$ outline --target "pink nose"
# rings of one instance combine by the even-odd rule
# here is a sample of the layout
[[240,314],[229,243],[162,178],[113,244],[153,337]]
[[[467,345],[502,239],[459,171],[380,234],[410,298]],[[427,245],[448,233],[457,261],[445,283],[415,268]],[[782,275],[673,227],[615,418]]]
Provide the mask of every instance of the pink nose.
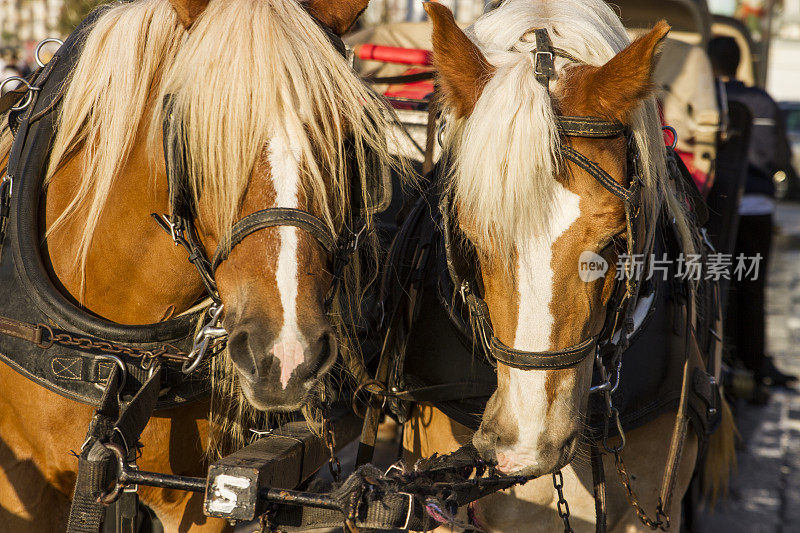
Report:
[[502,472],[508,474],[516,470],[516,466],[514,461],[506,454],[501,452],[496,452],[497,464],[497,468]]

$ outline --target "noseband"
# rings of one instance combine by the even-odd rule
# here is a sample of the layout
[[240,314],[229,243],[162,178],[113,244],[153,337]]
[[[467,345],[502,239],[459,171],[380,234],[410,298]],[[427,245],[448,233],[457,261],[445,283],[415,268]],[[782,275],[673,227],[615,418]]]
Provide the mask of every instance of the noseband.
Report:
[[[622,347],[628,335],[614,335],[624,322],[623,318],[639,291],[633,275],[627,275],[625,284],[618,281],[609,304],[611,311],[602,332],[564,349],[540,352],[517,350],[506,345],[495,336],[486,302],[476,292],[477,282],[474,276],[462,275],[452,255],[455,248],[452,242],[446,242],[448,268],[454,286],[458,288],[463,302],[469,313],[474,330],[489,361],[498,361],[508,366],[525,370],[545,370],[570,368],[578,365],[600,347],[602,352],[620,354],[626,347]],[[628,136],[629,186],[624,188],[598,164],[570,146],[561,146],[562,157],[576,165],[593,177],[607,190],[624,202],[626,216],[628,257],[633,258],[638,243],[639,217],[642,183],[637,150],[630,130],[622,123],[589,116],[582,117],[558,116],[557,121],[558,132],[564,137],[597,139],[618,137],[624,135]],[[549,90],[549,84],[556,76],[554,57],[561,57],[574,62],[581,62],[565,51],[552,47],[547,30],[534,30],[537,48],[533,52],[536,79]],[[446,241],[452,241],[450,216],[452,212],[451,199],[445,197],[442,208]],[[592,389],[605,390],[612,388],[606,372],[601,371],[604,383]],[[633,266],[626,263],[626,269]]]

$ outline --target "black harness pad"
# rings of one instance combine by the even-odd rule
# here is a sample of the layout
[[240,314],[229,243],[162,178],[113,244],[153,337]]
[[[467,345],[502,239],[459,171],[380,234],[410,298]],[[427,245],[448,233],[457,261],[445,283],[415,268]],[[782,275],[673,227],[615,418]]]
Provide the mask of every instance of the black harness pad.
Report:
[[[71,72],[81,53],[86,34],[105,9],[100,7],[78,27],[34,80],[33,85],[40,88],[30,106],[22,113],[9,160],[8,172],[13,178],[13,194],[7,237],[0,254],[0,316],[35,324],[47,324],[55,333],[68,332],[72,335],[124,345],[133,349],[157,351],[162,348],[185,351],[190,348],[198,314],[190,314],[156,324],[140,326],[123,326],[98,317],[83,309],[60,291],[57,282],[51,279],[41,250],[42,188],[57,127],[58,110]],[[55,345],[46,349],[13,337],[0,335],[0,360],[31,380],[65,397],[88,404],[99,405],[107,378],[116,362],[97,350]],[[157,408],[162,409],[181,405],[207,396],[210,391],[208,377],[201,372],[185,377],[178,368],[165,366]],[[128,378],[126,391],[136,391],[146,381],[149,371],[141,367],[136,360],[119,355],[126,364]]]
[[[496,388],[496,370],[477,345],[469,321],[469,313],[464,307],[448,272],[442,216],[438,209],[438,196],[419,200],[399,232],[390,252],[387,270],[396,273],[394,286],[385,295],[389,310],[408,294],[407,283],[416,277],[424,276],[405,353],[393,366],[395,370],[390,386],[404,390],[448,384],[473,383],[475,391],[486,391],[482,394],[460,394],[464,387],[453,386],[453,395],[441,394],[429,402],[455,421],[477,431],[487,401]],[[614,404],[620,411],[624,431],[636,429],[664,413],[677,410],[681,392],[685,348],[678,311],[685,303],[685,295],[669,281],[659,281],[644,287],[635,316],[637,329],[623,358],[620,386],[613,396]],[[690,399],[690,411],[698,433],[703,439],[715,427],[716,421],[705,406],[714,402],[713,391],[702,395],[706,381],[698,368],[698,383]],[[590,400],[588,418],[591,436],[598,439],[602,434],[604,414],[599,396]],[[664,231],[658,231],[655,254],[666,252],[673,257],[677,251],[669,244]],[[402,422],[408,415],[408,402],[392,401],[392,411]],[[431,251],[425,264],[415,266],[420,246],[429,246]],[[601,382],[596,373],[592,383]]]

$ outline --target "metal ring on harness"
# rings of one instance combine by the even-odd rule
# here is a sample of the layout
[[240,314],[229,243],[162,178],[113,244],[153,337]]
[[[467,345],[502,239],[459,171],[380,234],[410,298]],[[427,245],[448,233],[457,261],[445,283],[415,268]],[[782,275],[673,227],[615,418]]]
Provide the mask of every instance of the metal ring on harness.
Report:
[[57,38],[46,38],[39,43],[36,48],[34,52],[34,56],[35,60],[39,67],[44,68],[46,64],[40,58],[40,52],[44,45],[53,42],[57,43],[61,46],[65,43]]
[[1,95],[6,84],[12,81],[16,81],[27,86],[27,91],[23,103],[11,107],[11,111],[21,111],[27,108],[33,102],[33,93],[40,90],[38,87],[34,87],[24,78],[17,76],[13,76],[4,80],[0,85],[0,93]]
[[220,316],[224,308],[224,304],[219,304],[213,303],[208,310],[211,319],[201,328],[195,336],[192,349],[188,356],[189,358],[183,364],[181,369],[184,374],[189,374],[193,372],[204,359],[208,350],[211,340],[220,338],[228,334],[224,328],[218,327]]
[[662,127],[662,131],[665,131],[670,133],[672,137],[671,144],[670,148],[673,150],[676,148],[678,140],[678,134],[676,130],[676,129],[671,126],[666,125]]
[[103,493],[98,497],[98,501],[104,504],[109,505],[117,501],[126,486],[122,479],[122,475],[125,470],[126,451],[120,446],[113,443],[106,443],[108,444],[103,444],[106,448],[113,452],[117,460],[118,474],[114,487],[108,491]]
[[[378,380],[372,379],[365,381],[360,384],[353,393],[352,408],[355,414],[362,419],[366,417],[366,413],[358,409],[356,402],[358,394],[362,391],[365,390],[373,395],[381,395],[387,391],[386,386]],[[367,388],[373,385],[379,389],[375,391]]]
[[117,395],[119,399],[123,391],[127,381],[127,369],[126,365],[121,358],[114,355],[108,354],[104,354],[96,356],[101,359],[105,359],[111,361],[117,365],[120,369],[120,381]]

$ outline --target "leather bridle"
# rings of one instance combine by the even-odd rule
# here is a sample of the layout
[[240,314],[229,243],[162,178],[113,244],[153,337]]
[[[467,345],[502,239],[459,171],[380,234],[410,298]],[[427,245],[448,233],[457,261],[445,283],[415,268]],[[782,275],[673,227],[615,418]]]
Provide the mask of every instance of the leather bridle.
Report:
[[[544,370],[570,368],[578,365],[597,350],[602,383],[592,388],[592,392],[606,392],[618,386],[619,362],[628,342],[631,333],[632,313],[638,293],[638,284],[632,271],[635,254],[641,250],[641,236],[640,203],[643,184],[637,149],[630,130],[622,123],[589,116],[558,116],[556,124],[562,137],[599,139],[628,136],[628,187],[622,186],[598,164],[567,144],[560,147],[563,157],[585,171],[607,190],[619,198],[624,204],[626,216],[628,258],[625,265],[627,271],[623,282],[617,281],[609,305],[610,312],[601,333],[566,348],[548,351],[524,351],[509,347],[495,336],[487,304],[479,294],[479,276],[459,272],[459,261],[452,256],[456,248],[450,220],[453,212],[452,199],[446,196],[441,207],[444,221],[448,268],[452,280],[469,314],[471,323],[481,346],[490,362],[498,361],[510,367],[526,370]],[[533,52],[536,79],[549,89],[549,82],[557,76],[553,58],[559,57],[575,62],[580,61],[565,51],[552,47],[547,30],[535,29],[536,48]],[[609,374],[603,360],[607,361],[613,369]]]
[[[181,246],[187,251],[189,260],[197,270],[212,304],[209,310],[209,318],[196,334],[189,362],[183,366],[183,372],[190,373],[197,367],[209,349],[213,350],[212,342],[226,336],[225,330],[219,326],[223,307],[218,291],[215,274],[220,265],[228,259],[232,251],[247,237],[264,229],[278,227],[295,227],[309,234],[324,248],[332,262],[332,278],[329,290],[324,302],[325,312],[329,313],[343,280],[345,269],[358,249],[368,228],[367,213],[371,206],[361,206],[362,214],[350,216],[339,236],[334,235],[326,223],[312,213],[297,208],[277,207],[259,210],[235,222],[230,231],[229,239],[218,246],[210,260],[207,255],[194,222],[196,216],[186,185],[188,156],[181,142],[174,142],[175,121],[179,119],[174,112],[172,99],[168,94],[164,103],[164,115],[162,123],[164,148],[170,192],[171,214],[151,214],[156,222],[168,233],[176,244]],[[316,18],[312,17],[328,38],[330,43],[342,57],[347,58],[347,48],[342,39]],[[361,197],[360,192],[351,196],[356,200]],[[376,202],[381,194],[376,192],[375,196]]]

